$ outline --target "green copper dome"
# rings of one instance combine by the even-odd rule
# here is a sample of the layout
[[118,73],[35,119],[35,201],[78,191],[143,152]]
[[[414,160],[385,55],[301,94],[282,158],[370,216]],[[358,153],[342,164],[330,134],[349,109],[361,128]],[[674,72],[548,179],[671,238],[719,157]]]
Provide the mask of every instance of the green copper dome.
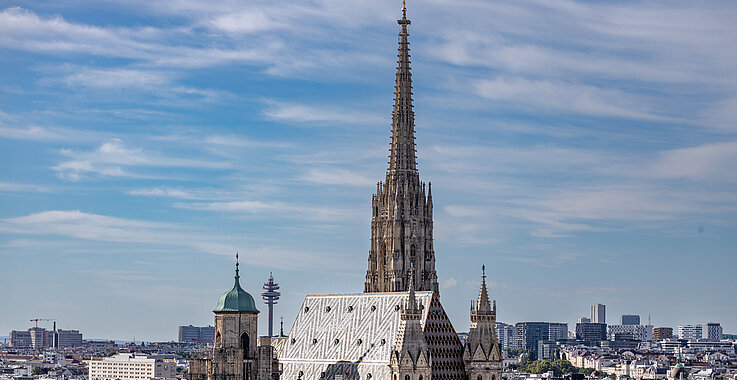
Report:
[[255,301],[251,295],[241,288],[239,281],[239,276],[238,261],[236,267],[235,282],[232,289],[225,293],[219,298],[217,306],[213,312],[248,312],[259,313],[255,305]]

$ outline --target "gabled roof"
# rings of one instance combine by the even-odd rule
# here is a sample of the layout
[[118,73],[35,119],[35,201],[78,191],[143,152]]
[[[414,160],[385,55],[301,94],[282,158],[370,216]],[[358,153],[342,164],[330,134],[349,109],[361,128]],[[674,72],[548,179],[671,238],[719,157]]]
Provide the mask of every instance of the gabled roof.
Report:
[[[287,341],[279,359],[283,366],[282,378],[297,379],[300,371],[303,379],[320,379],[322,372],[331,373],[358,373],[361,379],[366,379],[369,372],[374,380],[387,378],[392,349],[395,343],[401,319],[401,305],[407,300],[408,292],[397,292],[393,293],[368,293],[307,295],[298,314]],[[424,305],[430,305],[433,293],[428,291],[416,292],[417,299]],[[430,307],[425,306],[422,311],[421,322],[424,329]]]

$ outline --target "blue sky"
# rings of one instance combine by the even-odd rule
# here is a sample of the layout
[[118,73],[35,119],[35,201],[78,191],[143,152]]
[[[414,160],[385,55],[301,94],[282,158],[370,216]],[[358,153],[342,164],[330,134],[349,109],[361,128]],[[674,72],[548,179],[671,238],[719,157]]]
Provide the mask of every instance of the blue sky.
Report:
[[[400,0],[220,1],[0,1],[0,304],[0,333],[30,327],[30,318],[57,318],[60,327],[81,329],[87,338],[175,340],[177,324],[210,324],[217,297],[232,285],[234,253],[241,252],[243,285],[255,296],[272,270],[284,293],[276,311],[288,329],[306,293],[362,291],[369,245],[370,198],[387,163]],[[622,314],[650,314],[656,327],[717,321],[730,333],[737,332],[737,89],[737,3],[730,1],[534,1],[415,0],[409,2],[420,178],[433,184],[437,265],[443,303],[459,331],[468,330],[468,303],[478,292],[481,264],[487,265],[492,297],[497,298],[500,322],[544,320],[573,323],[596,302],[606,304],[609,323]],[[262,306],[261,332],[267,324]]]

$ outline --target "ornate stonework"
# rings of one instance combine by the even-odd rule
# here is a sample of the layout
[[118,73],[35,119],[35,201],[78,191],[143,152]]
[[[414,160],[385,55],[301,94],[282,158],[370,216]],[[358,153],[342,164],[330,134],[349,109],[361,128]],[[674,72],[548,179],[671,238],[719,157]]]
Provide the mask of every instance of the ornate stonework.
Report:
[[482,268],[482,284],[478,299],[476,303],[472,302],[470,311],[471,325],[463,354],[466,372],[469,380],[502,380],[502,352],[498,340],[495,326],[496,316],[496,301],[491,306],[486,287],[485,278],[485,268]]
[[274,380],[279,379],[279,366],[274,354],[274,350],[269,337],[258,339],[258,314],[253,297],[240,287],[238,264],[236,263],[235,283],[232,289],[221,296],[215,309],[214,342],[211,356],[207,358],[190,360],[189,380]]
[[399,38],[398,61],[395,89],[395,99],[392,117],[392,130],[389,163],[385,181],[377,183],[377,190],[372,199],[371,243],[369,254],[365,286],[364,292],[387,292],[408,291],[410,266],[416,268],[415,288],[419,291],[432,291],[439,292],[435,263],[433,244],[433,212],[431,188],[420,181],[416,163],[414,112],[412,102],[412,87],[408,35],[407,27],[412,23],[406,17],[406,9],[403,9],[403,18],[397,21],[401,27]]

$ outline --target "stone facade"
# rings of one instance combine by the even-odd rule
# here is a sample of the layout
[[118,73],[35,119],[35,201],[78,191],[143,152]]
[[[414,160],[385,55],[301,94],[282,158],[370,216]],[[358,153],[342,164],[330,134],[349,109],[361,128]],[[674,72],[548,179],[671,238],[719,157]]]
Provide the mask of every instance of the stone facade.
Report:
[[469,380],[502,380],[502,351],[499,343],[495,326],[496,318],[496,302],[491,306],[487,291],[485,280],[485,270],[482,275],[482,283],[480,292],[477,302],[472,302],[470,311],[471,325],[465,345],[463,355],[466,373]]
[[189,380],[277,380],[280,375],[279,366],[269,337],[258,339],[258,312],[252,297],[240,287],[237,263],[234,288],[219,298],[218,306],[214,311],[215,316],[214,329],[214,342],[211,356],[207,358],[190,360]]
[[365,286],[364,292],[388,292],[407,291],[410,269],[415,267],[416,273],[414,287],[419,291],[439,291],[436,271],[433,244],[433,211],[431,187],[420,181],[416,161],[414,112],[412,102],[412,87],[408,35],[407,27],[412,23],[406,17],[406,9],[403,9],[403,19],[397,20],[401,28],[399,36],[398,62],[395,89],[395,99],[392,117],[392,132],[388,170],[384,181],[378,183],[376,193],[372,198],[371,240]]
[[[429,380],[432,376],[432,363],[431,354],[421,323],[423,306],[422,302],[416,299],[413,282],[410,282],[407,302],[401,306],[401,320],[394,347],[391,353],[390,366],[393,379],[401,379],[408,380],[412,379],[423,380]],[[409,278],[413,279],[414,275]]]

